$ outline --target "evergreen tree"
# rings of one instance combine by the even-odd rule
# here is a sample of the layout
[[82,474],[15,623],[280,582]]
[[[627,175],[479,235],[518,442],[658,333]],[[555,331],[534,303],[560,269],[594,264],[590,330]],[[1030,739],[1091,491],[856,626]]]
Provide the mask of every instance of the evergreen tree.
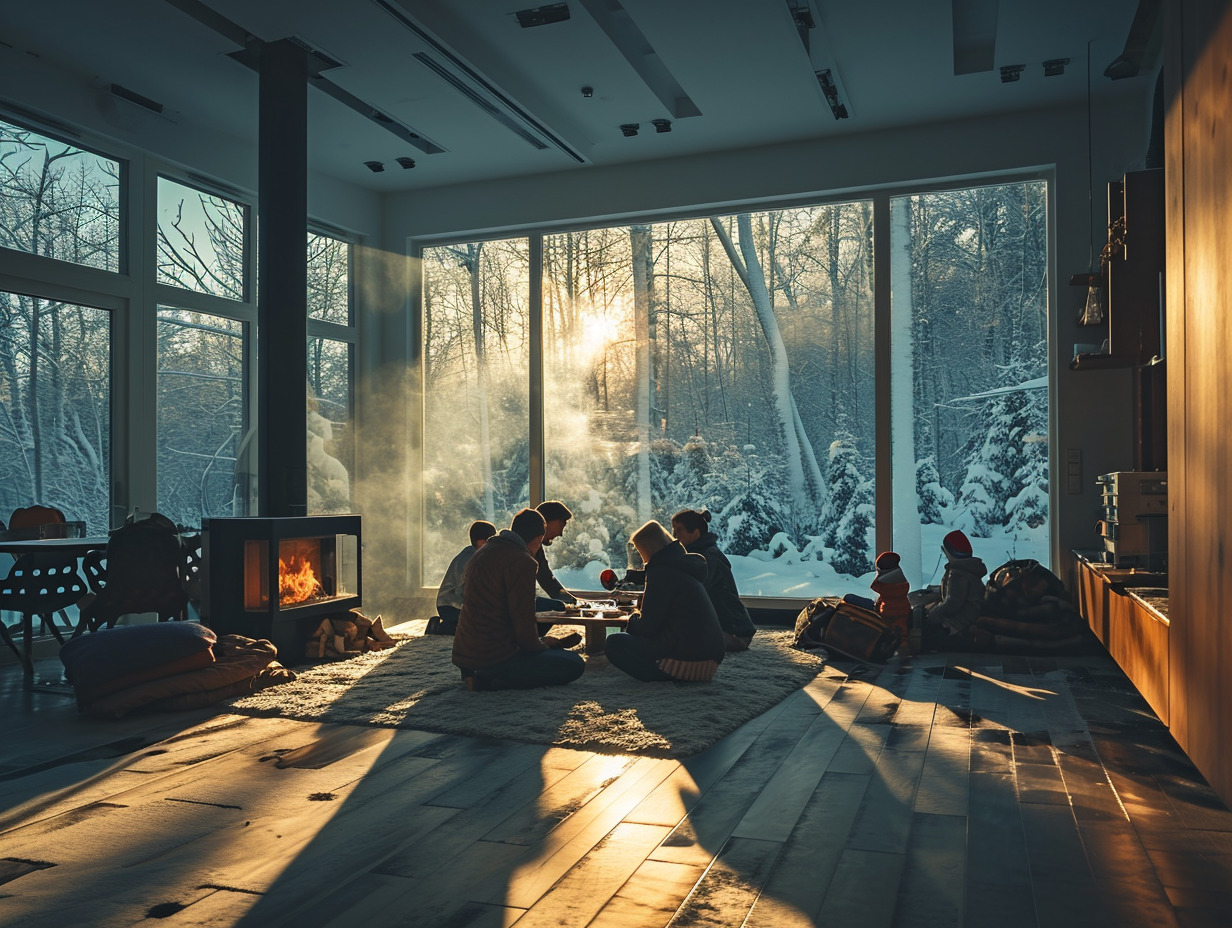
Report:
[[918,461],[916,467],[916,487],[921,524],[946,524],[945,512],[955,504],[953,494],[941,484],[940,477],[934,458],[930,455]]
[[847,435],[834,439],[829,448],[827,476],[829,490],[819,526],[819,533],[827,547],[836,547],[841,523],[847,516],[849,508],[858,503],[859,488],[864,481],[860,471],[858,453],[853,440]]
[[729,501],[715,515],[710,525],[725,552],[730,555],[746,555],[755,550],[763,550],[771,538],[785,527],[783,500],[784,480],[781,472],[774,462],[768,464],[761,459],[753,445],[746,445],[733,461],[735,467],[726,474],[725,498]]
[[1048,449],[1046,422],[1046,396],[1041,396],[1042,391],[1034,391],[1027,404],[1028,421],[1034,420],[1021,441],[1023,463],[1015,473],[1014,482],[1018,492],[1006,503],[1007,523],[1017,538],[1024,539],[1036,534],[1037,530],[1048,523],[1049,504]]
[[980,537],[988,537],[992,530],[1007,523],[1006,501],[1017,496],[1024,487],[1020,475],[1028,473],[1025,436],[1037,434],[1037,425],[1032,414],[1032,389],[1025,386],[1028,380],[1025,364],[1013,363],[1005,368],[1000,379],[1008,390],[987,402],[987,427],[978,451],[969,459],[966,474],[959,493],[959,504],[963,511],[957,526]]
[[875,569],[871,556],[875,545],[874,532],[875,516],[872,486],[868,481],[862,480],[854,487],[851,500],[838,526],[831,563],[836,572],[858,578]]

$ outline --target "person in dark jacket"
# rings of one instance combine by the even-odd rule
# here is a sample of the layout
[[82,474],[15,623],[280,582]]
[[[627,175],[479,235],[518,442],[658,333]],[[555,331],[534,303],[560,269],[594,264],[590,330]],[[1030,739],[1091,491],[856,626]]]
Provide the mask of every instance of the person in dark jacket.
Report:
[[718,547],[716,535],[708,529],[711,514],[705,510],[684,509],[672,516],[671,525],[676,539],[682,543],[687,551],[702,555],[706,562],[705,588],[715,609],[728,651],[742,651],[748,649],[756,629],[746,608],[740,598],[730,562]]
[[991,636],[976,626],[984,603],[985,586],[983,578],[987,570],[984,562],[974,555],[970,541],[962,531],[954,530],[945,535],[941,545],[947,561],[942,578],[940,600],[921,607],[921,623],[924,647],[929,650],[970,650],[981,649],[991,644]]
[[714,609],[703,585],[706,572],[705,558],[690,553],[657,522],[651,521],[642,526],[631,538],[646,565],[645,572],[646,581],[640,612],[631,615],[626,632],[611,634],[606,640],[606,653],[613,666],[641,681],[710,680],[725,654],[723,635]]
[[523,509],[514,516],[511,527],[491,538],[471,558],[465,570],[462,604],[452,650],[452,662],[459,667],[469,690],[516,689],[568,683],[580,677],[586,664],[580,655],[563,649],[580,640],[580,636],[557,639],[540,638],[535,621],[535,589],[537,565],[534,555],[542,541],[545,529],[544,519],[536,510]]
[[535,555],[537,563],[537,580],[541,589],[547,594],[547,598],[539,597],[536,603],[536,611],[558,611],[563,609],[566,603],[577,603],[577,598],[555,577],[547,559],[546,550],[556,538],[561,537],[568,522],[572,517],[572,513],[565,504],[557,500],[549,500],[539,504],[536,509],[545,520],[545,532],[542,544]]

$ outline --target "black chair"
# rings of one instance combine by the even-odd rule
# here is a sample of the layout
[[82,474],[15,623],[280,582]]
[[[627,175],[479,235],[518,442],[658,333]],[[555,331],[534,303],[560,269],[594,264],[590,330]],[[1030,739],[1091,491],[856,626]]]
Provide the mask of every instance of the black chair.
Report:
[[[50,632],[62,645],[74,628],[65,610],[80,601],[90,590],[80,574],[76,555],[54,552],[25,553],[16,558],[6,577],[0,583],[0,609],[21,614],[23,642],[27,647],[34,632],[34,617],[40,619],[43,633]],[[15,510],[4,533],[10,537],[35,538],[65,537],[78,530],[79,523],[68,523],[62,512],[51,507],[33,506]],[[10,629],[0,621],[0,640],[25,662]],[[63,621],[64,629],[57,622],[57,616]]]

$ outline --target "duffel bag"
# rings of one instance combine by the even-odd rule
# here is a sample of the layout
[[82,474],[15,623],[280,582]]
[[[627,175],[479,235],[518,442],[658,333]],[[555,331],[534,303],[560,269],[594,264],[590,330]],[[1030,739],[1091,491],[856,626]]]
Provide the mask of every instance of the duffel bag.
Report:
[[793,648],[801,650],[812,650],[822,646],[826,626],[834,613],[836,604],[840,601],[837,597],[822,597],[814,599],[798,614],[794,629]]
[[898,626],[884,622],[875,610],[847,600],[840,599],[835,601],[833,613],[826,624],[821,642],[826,648],[858,661],[875,664],[883,664],[892,656],[901,644],[901,631]]

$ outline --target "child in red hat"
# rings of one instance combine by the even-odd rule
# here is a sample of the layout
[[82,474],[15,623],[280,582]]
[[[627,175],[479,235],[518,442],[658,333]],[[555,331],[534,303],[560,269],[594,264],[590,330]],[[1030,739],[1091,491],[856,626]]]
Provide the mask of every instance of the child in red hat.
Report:
[[896,625],[901,631],[901,640],[905,643],[908,639],[911,608],[908,598],[910,584],[900,566],[900,556],[891,550],[878,555],[875,562],[877,573],[869,587],[879,595],[876,604],[876,611],[887,624]]
[[953,530],[944,537],[942,545],[947,561],[941,584],[941,600],[924,607],[923,628],[926,647],[944,649],[972,649],[980,646],[987,634],[981,634],[976,624],[983,608],[985,588],[983,578],[987,570],[984,562],[973,554],[971,543],[963,531]]

